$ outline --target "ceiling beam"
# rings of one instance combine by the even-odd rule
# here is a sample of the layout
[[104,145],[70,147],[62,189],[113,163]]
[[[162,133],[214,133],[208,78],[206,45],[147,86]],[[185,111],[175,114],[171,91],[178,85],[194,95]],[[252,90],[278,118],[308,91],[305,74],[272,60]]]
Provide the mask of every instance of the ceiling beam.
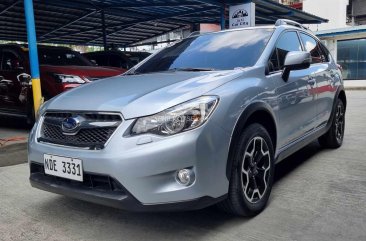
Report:
[[0,14],[1,16],[4,12],[5,13],[10,9],[16,5],[20,2],[21,2],[20,0],[16,0],[6,6],[4,8],[0,9]]
[[47,36],[60,30],[77,22],[87,17],[100,11],[101,10],[96,10],[89,12],[85,14],[82,16],[70,21],[67,23],[49,32],[39,37],[41,38],[41,39]]
[[218,1],[212,0],[194,0],[197,2],[210,5],[212,6],[223,7],[224,3],[224,1],[222,0],[216,0]]
[[205,5],[205,3],[198,2],[194,3],[178,3],[172,2],[174,3],[136,3],[130,4],[132,3],[122,4],[117,4],[100,6],[101,8],[108,9],[112,8],[114,9],[133,8],[152,7],[187,7],[196,6]]
[[[181,12],[168,14],[164,15],[160,15],[157,17],[153,17],[144,19],[138,22],[134,22],[129,24],[122,24],[120,28],[117,28],[112,31],[109,33],[107,33],[107,36],[117,33],[129,27],[138,25],[139,24],[144,23],[161,20],[170,18],[175,17],[173,18],[185,16],[187,15],[198,14],[200,13],[196,10],[189,10],[187,11],[183,11]],[[201,12],[217,9],[216,7],[208,7],[201,10],[199,11]],[[92,40],[90,41],[96,40],[102,37],[100,34],[99,36]]]
[[[107,26],[107,36],[108,36],[114,33],[119,32],[129,27],[135,26],[142,23],[151,22],[170,18],[175,17],[190,15],[200,13],[196,11],[198,10],[189,10],[185,11],[174,13],[160,15],[142,19],[138,19],[131,21],[126,22],[119,24],[111,25]],[[64,35],[57,35],[49,38],[43,39],[42,38],[41,42],[45,42],[51,40],[51,39],[60,38],[71,35],[85,33],[93,31],[100,31],[103,29],[100,27],[98,28],[94,28],[76,32],[63,34]],[[217,9],[216,7],[207,7],[200,10],[202,12]],[[98,39],[102,37],[101,33],[100,35],[99,35],[95,38],[89,41],[90,42]]]

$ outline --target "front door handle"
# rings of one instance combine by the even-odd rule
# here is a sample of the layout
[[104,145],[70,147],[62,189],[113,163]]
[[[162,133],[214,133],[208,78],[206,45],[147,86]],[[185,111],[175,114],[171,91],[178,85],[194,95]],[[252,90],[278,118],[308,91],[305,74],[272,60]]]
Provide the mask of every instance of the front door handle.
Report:
[[317,83],[316,82],[315,78],[311,77],[309,77],[308,82],[309,85],[313,86]]

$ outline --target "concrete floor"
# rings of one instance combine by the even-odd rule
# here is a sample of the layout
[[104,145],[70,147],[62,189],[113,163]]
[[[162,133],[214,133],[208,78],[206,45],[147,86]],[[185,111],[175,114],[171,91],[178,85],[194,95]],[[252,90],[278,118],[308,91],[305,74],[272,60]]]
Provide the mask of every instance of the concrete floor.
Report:
[[276,168],[276,180],[269,204],[263,213],[251,219],[237,218],[226,215],[213,208],[193,212],[177,213],[132,213],[88,203],[45,192],[31,188],[28,182],[28,166],[24,164],[0,168],[0,240],[170,240],[268,240],[333,240],[366,240],[366,91],[348,91],[349,102],[346,123],[346,133],[343,147],[337,150],[324,150],[315,142],[279,164]]
[[28,134],[31,127],[23,120],[16,119],[10,118],[0,118],[0,167],[19,164],[26,162],[27,148],[27,144]]
[[25,120],[21,119],[10,118],[0,117],[0,139],[4,139],[12,137],[19,136],[24,137],[22,136],[27,136],[31,128],[29,125],[27,125]]

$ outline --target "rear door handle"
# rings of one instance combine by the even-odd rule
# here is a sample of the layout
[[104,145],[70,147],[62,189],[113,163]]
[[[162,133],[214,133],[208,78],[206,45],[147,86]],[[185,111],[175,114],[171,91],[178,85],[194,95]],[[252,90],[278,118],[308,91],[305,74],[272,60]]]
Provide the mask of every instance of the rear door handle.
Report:
[[317,83],[316,82],[315,78],[311,77],[309,77],[308,82],[309,85],[313,86]]

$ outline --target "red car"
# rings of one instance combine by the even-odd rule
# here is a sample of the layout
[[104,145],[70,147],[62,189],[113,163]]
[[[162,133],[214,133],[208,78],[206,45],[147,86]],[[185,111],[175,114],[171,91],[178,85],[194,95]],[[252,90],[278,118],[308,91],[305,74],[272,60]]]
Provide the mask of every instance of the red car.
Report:
[[[102,68],[95,65],[79,53],[68,48],[64,47],[38,46],[38,51],[40,67],[40,73],[42,93],[46,100],[64,91],[95,80],[125,73],[125,69]],[[33,115],[33,106],[31,89],[28,84],[30,79],[30,71],[28,53],[28,48],[21,45],[0,45],[0,116],[10,116],[23,117],[31,122]]]

